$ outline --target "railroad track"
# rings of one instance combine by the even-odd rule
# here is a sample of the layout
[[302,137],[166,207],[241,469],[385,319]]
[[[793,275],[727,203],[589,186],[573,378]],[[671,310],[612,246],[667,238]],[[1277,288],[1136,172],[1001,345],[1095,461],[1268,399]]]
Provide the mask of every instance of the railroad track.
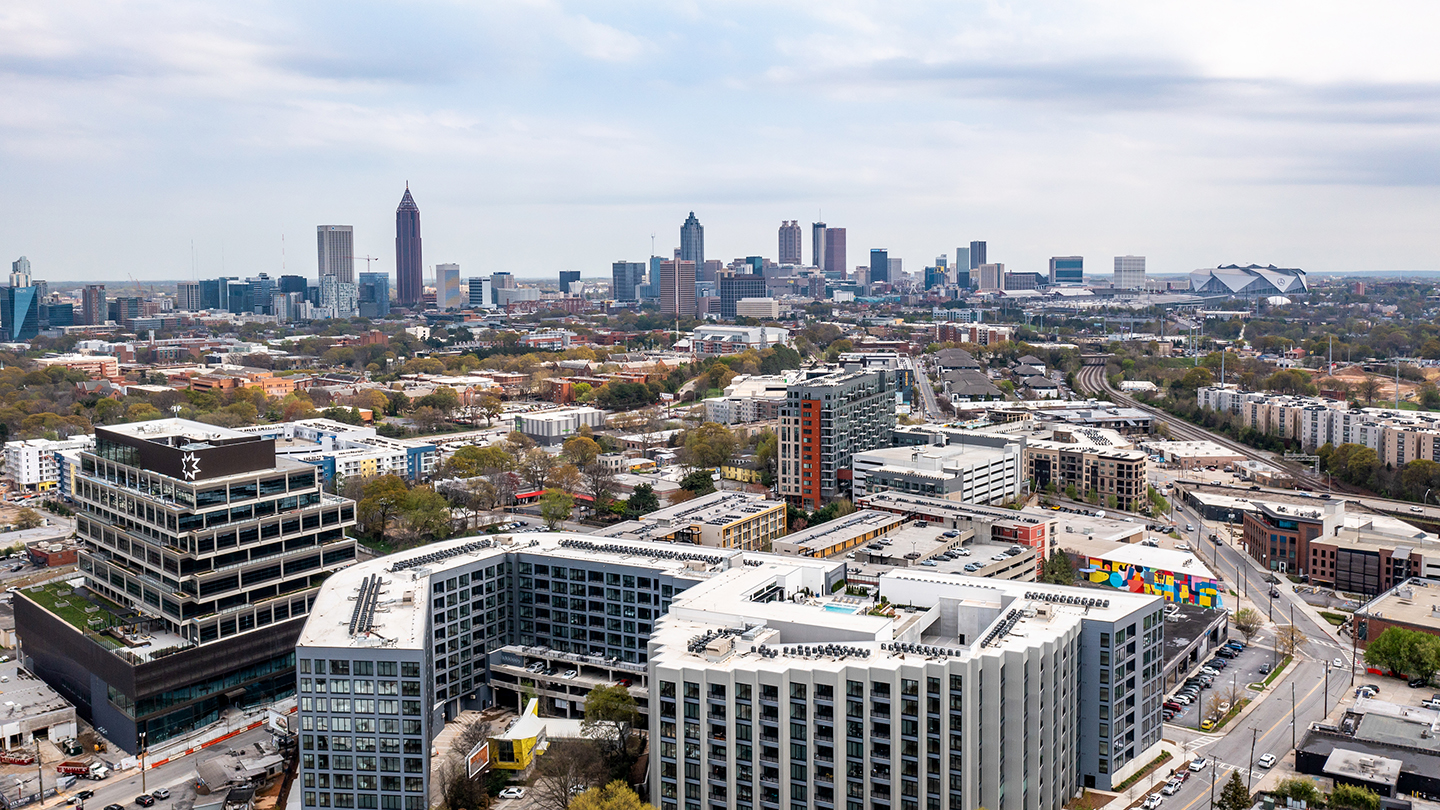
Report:
[[1250,459],[1278,466],[1286,470],[1299,482],[1313,489],[1322,490],[1328,488],[1325,480],[1304,468],[1289,462],[1279,461],[1253,448],[1180,419],[1160,409],[1145,404],[1111,387],[1105,373],[1105,365],[1086,365],[1077,375],[1077,382],[1087,391],[1128,407],[1133,407],[1151,414],[1153,418],[1167,425],[1172,436],[1187,441],[1209,441],[1233,450]]

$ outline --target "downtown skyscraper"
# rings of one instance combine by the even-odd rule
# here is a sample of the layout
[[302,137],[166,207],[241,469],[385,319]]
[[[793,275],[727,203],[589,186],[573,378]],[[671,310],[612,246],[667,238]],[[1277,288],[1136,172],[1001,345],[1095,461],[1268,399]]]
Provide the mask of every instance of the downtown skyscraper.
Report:
[[697,272],[704,266],[704,229],[692,210],[681,229],[680,261],[690,261]]
[[782,221],[778,235],[778,263],[784,265],[803,265],[802,250],[802,231],[797,221]]
[[400,306],[413,308],[418,306],[422,300],[423,286],[423,267],[421,241],[420,212],[410,192],[407,182],[405,191],[396,212],[396,283],[397,301]]

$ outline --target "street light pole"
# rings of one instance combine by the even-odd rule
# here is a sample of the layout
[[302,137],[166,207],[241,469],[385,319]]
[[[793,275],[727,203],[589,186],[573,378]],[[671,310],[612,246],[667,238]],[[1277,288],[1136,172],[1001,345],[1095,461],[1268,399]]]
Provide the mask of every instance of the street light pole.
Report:
[[1247,792],[1249,792],[1253,781],[1254,769],[1254,753],[1258,736],[1258,727],[1252,727],[1252,743],[1250,753],[1250,763],[1247,775]]
[[1292,720],[1291,724],[1292,738],[1292,749],[1296,748],[1296,715],[1295,692],[1295,685],[1292,678]]

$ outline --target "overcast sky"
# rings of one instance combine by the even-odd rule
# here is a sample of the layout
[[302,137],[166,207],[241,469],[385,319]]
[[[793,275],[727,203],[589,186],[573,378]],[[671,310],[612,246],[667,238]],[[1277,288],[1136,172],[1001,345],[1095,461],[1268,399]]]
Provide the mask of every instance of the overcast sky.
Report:
[[422,212],[425,263],[458,262],[465,277],[506,269],[523,277],[552,277],[563,268],[606,277],[613,261],[670,251],[689,210],[705,225],[707,257],[776,256],[780,220],[800,219],[810,262],[809,224],[817,218],[848,229],[849,265],[866,264],[870,247],[887,247],[911,272],[977,238],[1009,269],[1045,271],[1048,256],[1083,254],[1087,273],[1109,275],[1115,254],[1145,254],[1153,274],[1238,262],[1298,266],[1314,272],[1440,269],[1440,56],[1440,7],[1431,2],[1234,1],[890,2],[665,2],[224,2],[7,0],[0,7],[0,258],[28,255],[39,279],[191,278],[191,243],[201,277],[282,271],[282,234],[288,272],[315,276],[315,225],[354,224],[357,252],[379,257],[373,268],[394,271],[394,210],[407,180]]

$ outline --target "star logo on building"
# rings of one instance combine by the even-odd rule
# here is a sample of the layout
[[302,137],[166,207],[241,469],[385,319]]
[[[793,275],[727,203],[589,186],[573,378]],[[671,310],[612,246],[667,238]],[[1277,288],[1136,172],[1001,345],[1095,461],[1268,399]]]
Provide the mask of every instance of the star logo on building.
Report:
[[200,459],[192,452],[188,452],[182,456],[182,473],[187,480],[195,480],[200,471]]

